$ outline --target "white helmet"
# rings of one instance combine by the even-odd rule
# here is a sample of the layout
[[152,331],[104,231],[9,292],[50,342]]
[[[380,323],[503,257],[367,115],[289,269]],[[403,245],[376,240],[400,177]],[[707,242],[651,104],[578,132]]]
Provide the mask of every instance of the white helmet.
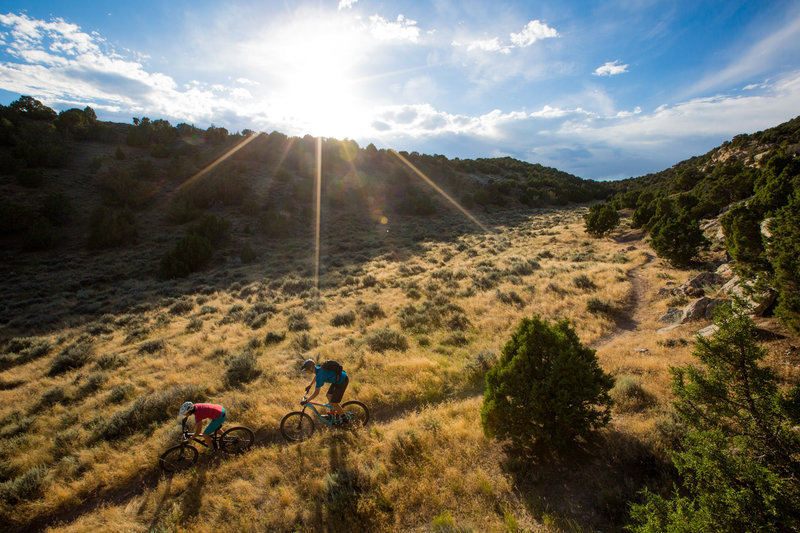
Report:
[[193,410],[194,406],[193,402],[188,401],[184,403],[180,406],[179,412],[179,416],[186,416]]

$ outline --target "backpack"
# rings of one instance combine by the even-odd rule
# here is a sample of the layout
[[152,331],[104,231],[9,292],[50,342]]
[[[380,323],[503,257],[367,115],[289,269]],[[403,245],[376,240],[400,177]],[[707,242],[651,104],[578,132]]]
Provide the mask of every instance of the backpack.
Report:
[[343,368],[341,364],[334,360],[327,360],[320,365],[320,368],[329,371],[336,373],[337,377],[336,382],[340,381]]

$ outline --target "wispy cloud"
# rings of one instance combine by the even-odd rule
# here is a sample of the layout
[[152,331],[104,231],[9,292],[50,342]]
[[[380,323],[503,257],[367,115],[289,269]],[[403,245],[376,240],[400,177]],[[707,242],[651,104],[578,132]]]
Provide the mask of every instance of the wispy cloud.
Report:
[[510,54],[512,46],[502,45],[497,37],[487,39],[477,39],[465,42],[454,41],[450,44],[457,47],[465,47],[468,52],[470,51],[477,50],[489,52],[499,52],[503,54]]
[[758,75],[763,73],[774,64],[779,57],[790,57],[800,55],[800,10],[795,8],[783,18],[787,22],[781,27],[770,31],[768,36],[756,42],[745,51],[737,55],[734,61],[724,68],[705,77],[689,88],[686,94],[693,95],[716,89],[726,89],[730,86],[743,83]]
[[594,75],[599,76],[611,76],[618,75],[623,73],[628,72],[628,64],[620,64],[619,60],[616,60],[612,62],[607,62],[603,65],[597,68],[593,73]]
[[352,6],[358,2],[358,0],[340,0],[338,6],[338,10],[340,11],[344,9],[348,9],[353,7]]

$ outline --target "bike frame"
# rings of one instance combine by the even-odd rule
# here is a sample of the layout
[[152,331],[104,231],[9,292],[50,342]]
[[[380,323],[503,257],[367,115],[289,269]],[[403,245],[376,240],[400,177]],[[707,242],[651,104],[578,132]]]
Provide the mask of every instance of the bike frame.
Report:
[[[197,443],[205,447],[208,447],[204,439],[200,438],[196,438],[195,434],[187,431],[185,427],[188,416],[182,420],[182,429],[183,443],[188,444]],[[219,439],[221,428],[219,428],[211,435],[213,448],[215,450],[219,450]]]
[[[319,420],[324,423],[330,425],[334,424],[333,420],[323,418],[317,410],[315,406],[327,408],[333,413],[331,404],[324,404],[313,402],[306,402],[303,407],[303,413],[305,413],[306,408],[310,408],[314,413]],[[353,417],[345,412],[345,417],[349,420]]]

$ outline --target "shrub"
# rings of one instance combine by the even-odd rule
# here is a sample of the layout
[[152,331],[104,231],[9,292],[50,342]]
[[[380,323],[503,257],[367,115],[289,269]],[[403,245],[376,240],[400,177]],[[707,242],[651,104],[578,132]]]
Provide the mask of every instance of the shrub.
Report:
[[65,350],[58,354],[52,363],[47,375],[53,376],[58,375],[72,369],[79,368],[88,363],[92,356],[94,351],[93,346],[89,343],[82,343],[78,342],[68,346]]
[[137,352],[140,354],[152,354],[164,350],[166,347],[166,342],[162,339],[154,339],[156,340],[147,341],[139,345]]
[[243,247],[240,253],[240,258],[243,264],[246,264],[254,262],[258,259],[259,255],[252,247],[252,245],[247,241],[243,246]]
[[110,390],[106,401],[109,403],[117,404],[122,402],[130,397],[134,390],[134,385],[127,383],[126,384],[118,385],[114,387]]
[[380,352],[392,349],[396,350],[405,351],[408,347],[407,339],[400,333],[393,330],[384,328],[375,331],[366,337],[366,342],[370,349]]
[[529,449],[534,443],[561,451],[578,437],[587,437],[592,430],[604,426],[610,419],[611,400],[608,391],[614,386],[614,379],[600,369],[595,351],[583,345],[566,319],[552,325],[536,317],[523,319],[503,350],[499,362],[486,374],[486,391],[481,412],[482,425],[487,436],[502,439],[509,438],[518,446]]
[[199,401],[203,399],[199,387],[192,385],[174,385],[156,392],[140,395],[130,406],[114,413],[98,430],[95,436],[96,440],[112,440],[139,432],[151,429],[154,424],[174,418],[177,409],[185,400]]
[[350,326],[354,324],[356,319],[356,315],[354,311],[349,311],[337,314],[331,319],[330,324],[335,327]]
[[224,376],[224,383],[229,387],[236,387],[244,383],[250,382],[260,375],[261,371],[258,368],[256,355],[251,351],[245,350],[239,354],[231,357],[226,360],[226,370]]
[[47,471],[45,467],[39,466],[27,470],[23,475],[0,484],[0,500],[12,504],[16,504],[22,501],[31,500],[40,496],[43,492],[46,483]]
[[207,239],[215,249],[220,247],[228,242],[231,223],[223,218],[219,218],[213,215],[206,215],[196,224],[191,226],[187,231],[187,235],[196,235]]
[[643,388],[638,378],[631,376],[623,376],[618,378],[615,385],[610,394],[617,410],[621,412],[639,412],[651,406],[655,401],[654,397]]
[[592,297],[587,300],[586,308],[588,312],[595,314],[601,314],[612,315],[616,313],[617,311],[616,307],[608,300],[601,300],[600,298]]
[[383,318],[386,316],[384,312],[378,303],[374,303],[366,304],[357,304],[357,309],[358,313],[363,319],[368,320],[374,320],[379,318]]
[[210,242],[206,238],[192,234],[188,234],[177,242],[175,246],[163,256],[159,268],[159,276],[163,279],[185,277],[191,273],[199,270],[208,263],[213,255],[213,248]]
[[674,266],[680,268],[686,267],[702,248],[706,248],[709,244],[702,232],[697,221],[682,215],[678,217],[661,221],[653,229],[651,236],[651,245],[658,256],[666,259]]
[[596,204],[591,206],[588,213],[584,215],[585,227],[585,231],[591,235],[597,237],[601,237],[605,234],[613,230],[620,222],[620,218],[616,209],[609,203]]
[[310,330],[311,326],[307,319],[305,315],[302,311],[293,311],[289,316],[287,322],[287,329],[290,331],[303,331]]
[[190,297],[186,296],[177,300],[176,302],[171,305],[169,309],[169,313],[173,315],[183,315],[192,311],[195,307],[194,300]]
[[594,283],[589,277],[584,274],[582,274],[573,278],[573,285],[577,288],[583,290],[594,290],[598,287]]
[[105,248],[124,245],[135,242],[138,236],[134,219],[133,213],[127,210],[117,211],[108,207],[101,206],[94,209],[90,215],[89,226],[88,247],[92,249]]
[[277,333],[270,331],[265,335],[264,341],[264,345],[276,344],[284,341],[286,336],[286,332]]
[[497,297],[500,302],[507,305],[511,305],[520,308],[525,306],[525,302],[519,295],[516,291],[511,291],[505,292],[498,290],[497,293]]

